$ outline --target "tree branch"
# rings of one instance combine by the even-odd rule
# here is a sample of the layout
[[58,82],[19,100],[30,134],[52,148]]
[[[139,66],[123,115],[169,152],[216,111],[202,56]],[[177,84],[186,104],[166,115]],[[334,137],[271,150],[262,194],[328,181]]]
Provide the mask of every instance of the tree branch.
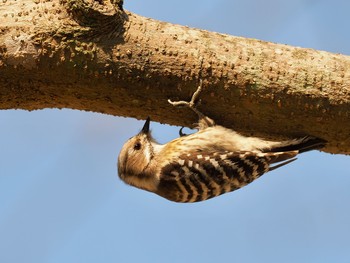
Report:
[[175,109],[166,100],[188,100],[197,87],[200,78],[203,82],[200,110],[223,125],[244,133],[278,139],[282,137],[298,136],[308,134],[328,140],[330,145],[324,150],[333,153],[350,153],[350,57],[326,52],[300,48],[231,36],[157,21],[136,15],[121,9],[121,1],[65,0],[41,1],[22,0],[3,3],[0,9],[0,108],[33,110],[47,108],[69,108],[139,118],[150,116],[153,120],[177,125],[190,126],[196,121],[196,116],[187,109]]

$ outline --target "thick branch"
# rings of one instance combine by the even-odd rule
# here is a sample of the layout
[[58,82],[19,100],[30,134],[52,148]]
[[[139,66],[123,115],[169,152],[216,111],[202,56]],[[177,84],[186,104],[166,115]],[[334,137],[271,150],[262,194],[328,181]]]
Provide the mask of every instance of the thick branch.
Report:
[[166,100],[188,99],[197,86],[199,79],[203,79],[204,88],[200,110],[214,119],[219,123],[245,133],[276,138],[308,134],[320,137],[330,141],[326,151],[334,153],[350,153],[350,57],[315,50],[299,48],[220,34],[152,20],[121,10],[120,3],[113,5],[106,1],[67,1],[8,1],[0,7],[0,109],[19,109],[68,108],[98,112],[115,115],[142,118],[149,116],[154,120],[171,124],[190,126],[196,121],[196,116],[185,109],[174,109]]

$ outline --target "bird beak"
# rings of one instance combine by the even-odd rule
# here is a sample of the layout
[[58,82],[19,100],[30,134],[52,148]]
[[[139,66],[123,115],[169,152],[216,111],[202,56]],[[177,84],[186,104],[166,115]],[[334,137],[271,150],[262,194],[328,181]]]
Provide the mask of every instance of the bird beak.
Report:
[[150,121],[150,117],[147,117],[146,121],[141,131],[141,133],[147,134],[149,133]]

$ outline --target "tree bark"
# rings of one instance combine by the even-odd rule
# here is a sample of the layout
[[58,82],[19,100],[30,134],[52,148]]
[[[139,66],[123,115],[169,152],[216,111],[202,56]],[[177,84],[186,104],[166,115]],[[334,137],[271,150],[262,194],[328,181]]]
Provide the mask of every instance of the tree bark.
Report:
[[0,5],[0,108],[33,110],[47,108],[69,108],[145,119],[148,115],[155,121],[184,126],[192,126],[196,121],[196,115],[187,109],[174,109],[166,100],[188,100],[197,87],[200,79],[204,80],[199,109],[218,123],[246,134],[278,139],[295,136],[312,135],[325,139],[329,142],[325,152],[350,154],[350,57],[342,55],[226,35],[153,20],[122,10],[122,1],[92,0],[33,0],[5,1]]

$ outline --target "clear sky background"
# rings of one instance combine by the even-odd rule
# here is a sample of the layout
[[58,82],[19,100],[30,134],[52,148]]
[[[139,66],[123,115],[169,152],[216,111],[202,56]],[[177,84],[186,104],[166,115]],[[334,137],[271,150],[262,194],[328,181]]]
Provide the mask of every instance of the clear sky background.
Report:
[[[241,262],[304,262],[313,263],[332,262],[341,263],[350,262],[350,157],[313,152],[304,154],[295,162],[265,175],[254,183],[240,190],[205,202],[193,204],[177,204],[147,192],[130,187],[121,182],[117,176],[116,159],[124,142],[141,129],[143,122],[94,113],[66,110],[44,110],[35,112],[17,111],[0,111],[0,263],[13,263],[128,262]],[[350,1],[282,0],[230,0],[173,1],[155,0],[140,1],[125,0],[125,8],[138,14],[160,20],[223,33],[350,55]],[[153,123],[152,127],[155,138],[163,143],[178,136],[178,128]]]

